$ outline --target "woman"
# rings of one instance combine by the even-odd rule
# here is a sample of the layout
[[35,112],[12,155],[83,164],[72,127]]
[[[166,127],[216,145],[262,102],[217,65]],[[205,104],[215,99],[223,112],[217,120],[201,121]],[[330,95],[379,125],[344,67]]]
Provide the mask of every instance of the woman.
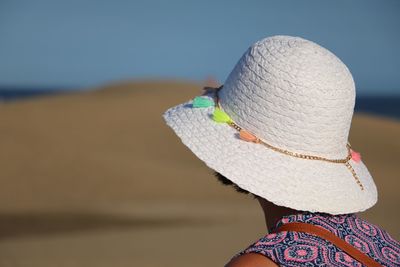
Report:
[[373,178],[362,161],[360,154],[353,150],[348,140],[355,101],[355,86],[351,73],[341,60],[328,50],[315,43],[299,37],[283,36],[274,36],[257,41],[243,55],[230,74],[223,86],[216,88],[206,88],[203,95],[195,97],[187,102],[169,109],[163,115],[166,122],[192,151],[197,156],[215,171],[221,182],[235,186],[239,191],[253,194],[264,210],[268,233],[232,258],[227,267],[257,266],[400,266],[400,244],[382,229],[360,218],[355,214],[373,206],[377,201],[377,191]]

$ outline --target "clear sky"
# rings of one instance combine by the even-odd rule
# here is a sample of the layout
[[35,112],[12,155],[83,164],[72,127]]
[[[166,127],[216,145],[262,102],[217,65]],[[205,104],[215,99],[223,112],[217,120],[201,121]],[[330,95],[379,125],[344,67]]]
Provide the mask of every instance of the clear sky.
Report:
[[267,36],[280,34],[299,36],[316,42],[334,52],[350,69],[354,77],[359,94],[382,94],[395,93],[400,95],[400,1],[396,0],[301,0],[247,0],[231,0],[227,1],[209,0],[196,1],[184,0],[39,0],[0,0],[0,87],[63,87],[80,88],[124,79],[145,78],[175,78],[189,80],[201,80],[211,75],[223,82],[239,58],[252,43]]

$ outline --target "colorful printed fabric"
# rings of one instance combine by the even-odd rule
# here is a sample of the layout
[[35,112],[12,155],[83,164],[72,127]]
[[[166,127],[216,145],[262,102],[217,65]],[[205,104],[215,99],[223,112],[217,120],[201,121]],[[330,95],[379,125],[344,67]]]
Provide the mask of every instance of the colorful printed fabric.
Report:
[[261,238],[242,251],[236,254],[234,257],[247,253],[260,253],[268,257],[280,266],[333,266],[358,267],[365,266],[360,263],[328,241],[313,235],[305,233],[285,231],[276,233],[273,233],[276,228],[288,222],[304,222],[320,226],[330,231],[365,253],[380,263],[381,265],[391,267],[400,266],[400,243],[391,237],[386,231],[375,225],[370,223],[354,214],[338,215],[331,215],[324,213],[315,213],[306,212],[293,215],[283,216],[276,224],[271,233]]

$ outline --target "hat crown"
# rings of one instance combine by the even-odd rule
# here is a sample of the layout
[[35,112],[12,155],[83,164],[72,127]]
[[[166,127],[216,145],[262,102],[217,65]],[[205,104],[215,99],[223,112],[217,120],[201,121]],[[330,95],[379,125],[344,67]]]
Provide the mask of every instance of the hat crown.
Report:
[[348,156],[346,146],[355,104],[355,87],[353,77],[344,63],[331,52],[316,43],[299,37],[285,36],[280,35],[266,38],[255,43],[245,52],[228,77],[219,93],[220,103],[225,112],[240,126],[270,144],[280,148],[295,152],[331,158],[340,158]]

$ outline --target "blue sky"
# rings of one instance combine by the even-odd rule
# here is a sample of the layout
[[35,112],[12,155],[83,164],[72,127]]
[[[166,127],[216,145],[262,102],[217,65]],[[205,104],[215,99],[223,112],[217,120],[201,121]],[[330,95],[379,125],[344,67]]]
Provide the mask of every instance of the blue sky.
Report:
[[189,80],[202,80],[211,74],[223,82],[239,58],[252,43],[267,36],[281,34],[299,36],[316,42],[334,52],[351,69],[359,94],[400,94],[400,0],[338,0],[334,1],[320,0],[285,0],[215,1],[148,0],[144,1],[100,0],[0,0],[0,87],[61,87],[82,88],[124,79],[147,78],[173,78]]

